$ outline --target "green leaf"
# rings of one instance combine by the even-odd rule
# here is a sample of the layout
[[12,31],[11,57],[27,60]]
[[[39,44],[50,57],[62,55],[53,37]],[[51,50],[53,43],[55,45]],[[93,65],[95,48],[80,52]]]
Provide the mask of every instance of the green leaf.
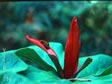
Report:
[[[62,68],[64,67],[64,52],[63,47],[61,43],[53,42],[49,42],[49,46],[55,51],[58,57],[59,62]],[[37,46],[29,46],[29,48],[34,49],[39,56],[47,63],[56,69],[55,65],[54,64],[50,58],[49,57],[47,53]]]
[[14,49],[13,51],[9,51],[0,53],[0,72],[4,72],[8,71],[13,72],[17,72],[22,71],[27,69],[28,67],[25,63],[14,54],[15,53]]
[[[30,48],[33,48],[39,54],[39,56],[43,56],[43,58],[42,58],[43,60],[55,68],[54,68],[57,69],[59,75],[61,75],[62,78],[63,72],[62,69],[64,67],[64,51],[63,51],[63,47],[62,44],[59,43],[56,43],[56,42],[49,42],[49,45],[56,52],[58,58],[56,58],[54,56],[49,56],[46,54],[46,52],[44,52],[43,50],[37,46],[37,47],[34,47],[34,46],[33,47],[32,46]],[[54,61],[54,63],[52,61]],[[54,44],[56,44],[54,45]],[[49,58],[49,57],[51,57]],[[51,61],[51,60],[53,60]],[[62,65],[60,66],[60,65]],[[58,66],[56,67],[56,66]],[[50,59],[51,58],[51,59]],[[55,65],[55,66],[54,65]],[[62,68],[61,67],[62,67]]]
[[[34,84],[35,82],[31,81],[25,77],[21,75],[15,73],[9,72],[5,72],[3,73],[4,72],[0,73],[0,84]],[[36,81],[36,84],[40,84],[38,83]]]
[[83,78],[88,79],[92,80],[90,81],[92,82],[84,82],[76,81],[72,84],[111,84],[112,82],[112,74],[104,76],[97,77],[92,75],[91,75]]
[[75,78],[79,72],[80,73],[84,68],[86,68],[92,61],[92,59],[91,58],[87,58],[86,60],[80,68],[81,69],[77,70],[77,71],[74,76]]
[[25,71],[18,73],[20,74],[29,79],[29,80],[34,82],[37,83],[37,82],[41,84],[44,84],[49,83],[47,84],[51,83],[50,84],[54,83],[60,79],[59,77],[54,74],[50,71],[45,71],[38,68],[34,68],[36,67],[30,65],[28,69]]
[[47,71],[47,72],[34,67],[35,66],[31,66],[31,64],[27,70],[20,73],[18,73],[22,75],[31,81],[35,82],[37,84],[37,83],[44,84],[72,84],[72,82],[68,80],[64,79],[61,79],[50,71]]
[[107,55],[102,54],[98,54],[98,55],[91,56],[83,57],[79,59],[79,68],[81,66],[88,57],[93,59],[93,60],[90,65],[87,66],[89,67],[87,67],[80,72],[77,77],[82,77],[92,75],[97,75],[103,73],[103,71],[109,68],[112,64],[112,57],[111,57]]
[[54,68],[51,67],[53,66],[51,66],[41,59],[41,57],[39,57],[37,53],[32,49],[28,48],[23,48],[25,49],[21,49],[17,51],[16,52],[15,54],[21,58],[23,58],[24,59],[32,62],[38,66],[42,69],[47,71],[51,71],[55,72]]
[[112,66],[109,67],[102,72],[101,74],[95,76],[103,76],[107,75],[112,74]]

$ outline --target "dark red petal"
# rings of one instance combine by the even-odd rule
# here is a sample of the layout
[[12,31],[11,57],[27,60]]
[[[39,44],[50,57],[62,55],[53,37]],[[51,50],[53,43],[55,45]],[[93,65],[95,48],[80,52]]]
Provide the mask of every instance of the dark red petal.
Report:
[[55,52],[49,47],[49,49],[46,48],[40,41],[40,40],[30,37],[32,36],[27,35],[25,36],[27,40],[36,45],[45,51],[50,55],[56,56]]
[[77,22],[77,18],[76,20],[75,16],[72,20],[71,27],[70,25],[70,29],[67,39],[65,48],[65,52],[64,67],[64,78],[68,78],[67,79],[72,77],[74,74],[75,73],[76,73],[78,63],[78,59],[80,50],[80,33]]
[[25,36],[27,40],[41,48],[45,51],[47,51],[47,49],[41,44],[43,43],[39,43],[41,42],[37,39],[30,37],[32,36],[27,35]]

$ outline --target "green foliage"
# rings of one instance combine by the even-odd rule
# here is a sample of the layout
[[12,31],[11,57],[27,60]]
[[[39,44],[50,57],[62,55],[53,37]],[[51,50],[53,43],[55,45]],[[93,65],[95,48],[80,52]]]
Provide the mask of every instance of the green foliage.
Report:
[[13,53],[15,52],[13,49],[12,51],[8,51],[6,52],[0,53],[0,72],[8,72],[6,71],[13,72],[17,72],[25,70],[28,68],[28,65],[26,64]]
[[[0,75],[0,84],[35,84],[27,78],[26,78],[23,76],[16,73],[8,72],[1,72]],[[39,84],[38,81],[37,84]]]
[[[0,84],[111,84],[112,76],[112,57],[108,56],[109,55],[100,54],[92,56],[82,57],[79,60],[79,66],[77,67],[80,67],[88,57],[93,59],[92,63],[89,65],[83,70],[78,74],[77,78],[80,78],[87,79],[91,80],[91,82],[73,81],[72,82],[66,79],[61,79],[55,74],[51,71],[48,71],[44,70],[38,66],[35,66],[29,63],[26,62],[29,61],[34,61],[35,64],[38,64],[39,61],[35,62],[36,61],[37,57],[39,57],[38,59],[46,60],[45,61],[46,63],[55,68],[55,67],[48,55],[43,50],[36,46],[31,46],[27,48],[21,48],[23,49],[9,51],[1,53],[0,54]],[[50,44],[50,48],[51,46],[57,54],[58,56],[59,61],[61,65],[62,66],[63,66],[63,62],[64,56],[63,57],[64,51],[62,45],[59,43],[55,43],[51,42]],[[29,49],[27,53],[28,53],[27,56],[24,55],[25,50]],[[7,58],[6,62],[3,63],[2,61],[5,55],[6,60]],[[3,70],[2,68],[4,65],[4,63],[6,63],[5,65],[7,68]],[[14,53],[18,53],[22,53],[19,57]],[[34,60],[29,60],[32,58],[32,59],[36,59]],[[30,57],[26,57],[29,56],[31,56],[31,58]],[[23,55],[24,59],[22,57]],[[27,60],[27,61],[25,60],[26,58]],[[30,50],[32,51],[29,51]]]
[[44,70],[49,71],[54,71],[55,73],[55,70],[45,62],[42,60],[40,56],[38,56],[38,55],[34,50],[29,48],[24,48],[26,49],[22,49],[17,51],[16,52],[15,54],[19,56],[19,57],[34,63],[39,67]]

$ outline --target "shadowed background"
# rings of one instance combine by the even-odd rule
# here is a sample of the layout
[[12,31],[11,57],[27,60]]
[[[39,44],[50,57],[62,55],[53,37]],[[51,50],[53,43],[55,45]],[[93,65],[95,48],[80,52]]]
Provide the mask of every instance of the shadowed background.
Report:
[[8,50],[18,49],[19,48],[31,45],[31,43],[26,40],[24,36],[27,34],[31,35],[31,36],[36,38],[45,40],[49,42],[51,41],[55,42],[59,42],[63,44],[64,47],[65,45],[66,39],[70,25],[71,21],[74,16],[77,17],[79,26],[81,33],[81,49],[80,56],[90,55],[94,55],[100,53],[109,54],[107,55],[112,55],[112,25],[112,1],[49,1],[51,2],[43,1],[33,2],[29,1],[31,2],[0,2],[0,50],[1,52],[4,47]]

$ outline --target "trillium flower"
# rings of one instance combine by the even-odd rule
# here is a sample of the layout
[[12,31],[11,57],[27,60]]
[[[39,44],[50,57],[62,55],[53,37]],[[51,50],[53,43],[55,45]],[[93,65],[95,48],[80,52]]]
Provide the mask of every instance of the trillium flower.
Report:
[[47,44],[49,43],[43,40],[39,40],[31,37],[32,36],[27,35],[25,36],[27,40],[36,45],[45,51],[49,56],[53,62],[56,67],[58,75],[62,78],[69,79],[77,76],[77,74],[87,66],[88,66],[88,64],[93,60],[90,58],[88,58],[85,62],[81,67],[81,68],[77,70],[78,62],[79,55],[80,51],[80,33],[77,22],[77,19],[74,17],[72,20],[68,36],[66,42],[65,50],[64,65],[64,69],[62,69],[60,65],[56,54],[54,50],[50,48],[49,44]]

